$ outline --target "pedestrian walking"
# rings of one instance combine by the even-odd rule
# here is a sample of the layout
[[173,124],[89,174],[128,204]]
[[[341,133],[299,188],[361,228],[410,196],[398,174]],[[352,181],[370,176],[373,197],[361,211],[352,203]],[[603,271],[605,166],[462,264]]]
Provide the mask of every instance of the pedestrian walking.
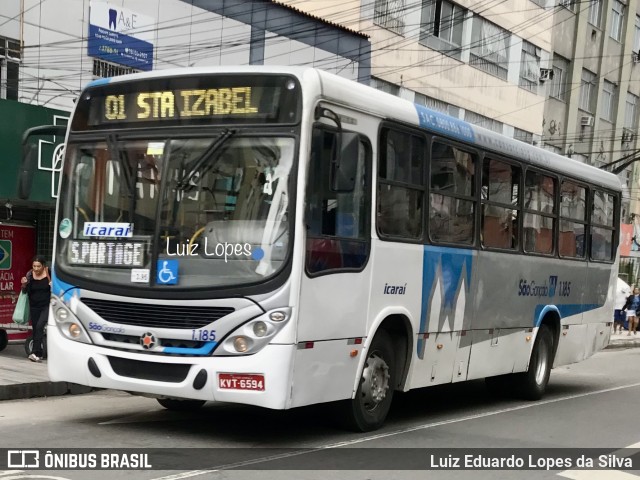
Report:
[[37,362],[41,361],[43,354],[43,349],[42,345],[44,336],[44,332],[48,319],[48,314],[51,291],[51,280],[45,259],[41,256],[36,256],[32,262],[32,269],[21,279],[22,291],[28,295],[31,321],[33,334],[33,349],[28,358],[32,361]]
[[626,335],[631,335],[631,331],[635,336],[638,324],[638,318],[640,307],[640,288],[634,287],[633,294],[628,297],[622,310],[627,312],[628,328],[628,334]]

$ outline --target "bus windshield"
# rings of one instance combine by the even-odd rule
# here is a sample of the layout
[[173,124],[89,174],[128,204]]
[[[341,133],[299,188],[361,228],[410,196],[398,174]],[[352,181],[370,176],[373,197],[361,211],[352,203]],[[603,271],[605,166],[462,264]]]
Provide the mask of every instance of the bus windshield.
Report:
[[284,265],[289,249],[288,210],[289,204],[288,181],[294,160],[295,139],[286,137],[248,136],[226,130],[206,138],[120,139],[111,134],[99,141],[69,142],[62,182],[59,216],[60,224],[57,252],[57,265],[79,277],[98,279],[102,282],[135,287],[165,285],[169,288],[217,287],[255,283],[273,275]]

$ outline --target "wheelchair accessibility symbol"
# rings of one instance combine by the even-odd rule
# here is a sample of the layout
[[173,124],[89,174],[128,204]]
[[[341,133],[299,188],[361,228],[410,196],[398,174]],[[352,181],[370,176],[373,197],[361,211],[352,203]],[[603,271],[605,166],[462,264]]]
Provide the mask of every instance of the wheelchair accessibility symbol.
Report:
[[178,278],[178,268],[179,264],[178,260],[158,260],[157,267],[157,271],[156,280],[157,284],[172,285],[177,284]]

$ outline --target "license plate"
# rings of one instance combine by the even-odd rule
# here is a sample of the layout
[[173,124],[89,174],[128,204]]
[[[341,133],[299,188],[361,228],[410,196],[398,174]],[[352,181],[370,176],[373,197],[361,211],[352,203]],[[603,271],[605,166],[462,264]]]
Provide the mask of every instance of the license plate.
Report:
[[220,373],[218,374],[219,386],[220,389],[238,390],[265,391],[265,386],[264,375],[258,374],[242,374]]

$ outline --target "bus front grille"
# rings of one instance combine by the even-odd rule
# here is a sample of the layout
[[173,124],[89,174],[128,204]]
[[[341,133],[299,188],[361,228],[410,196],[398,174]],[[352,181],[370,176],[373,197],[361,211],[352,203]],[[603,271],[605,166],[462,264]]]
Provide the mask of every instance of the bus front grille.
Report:
[[225,307],[211,307],[168,305],[142,304],[87,298],[82,298],[81,301],[106,321],[119,324],[156,328],[183,329],[195,329],[202,328],[219,319],[233,312],[235,308]]
[[186,364],[174,364],[150,362],[134,360],[116,357],[108,356],[109,363],[116,374],[124,377],[155,381],[174,383],[179,383],[185,380],[192,365]]

